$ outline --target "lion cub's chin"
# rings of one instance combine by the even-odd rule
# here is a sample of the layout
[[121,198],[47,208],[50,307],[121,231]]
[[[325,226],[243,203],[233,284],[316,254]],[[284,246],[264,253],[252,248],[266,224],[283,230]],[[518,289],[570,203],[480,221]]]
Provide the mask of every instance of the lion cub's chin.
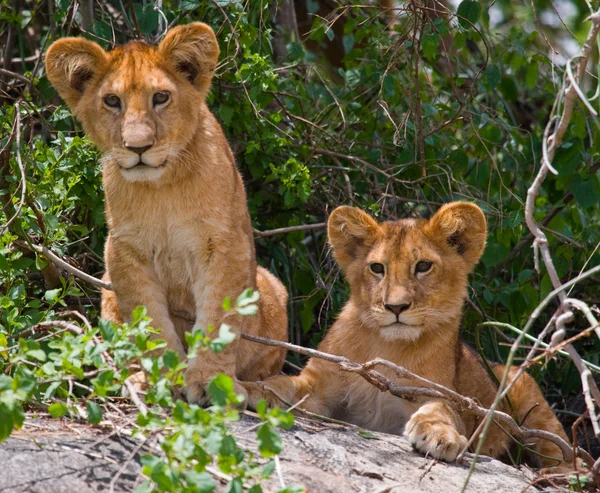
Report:
[[121,174],[125,180],[132,182],[153,182],[158,180],[165,173],[165,166],[153,167],[146,165],[140,164],[132,168],[120,168]]
[[416,341],[421,335],[421,330],[417,327],[412,326],[401,323],[394,323],[389,325],[380,327],[380,334],[382,338],[388,341],[402,340],[405,341]]

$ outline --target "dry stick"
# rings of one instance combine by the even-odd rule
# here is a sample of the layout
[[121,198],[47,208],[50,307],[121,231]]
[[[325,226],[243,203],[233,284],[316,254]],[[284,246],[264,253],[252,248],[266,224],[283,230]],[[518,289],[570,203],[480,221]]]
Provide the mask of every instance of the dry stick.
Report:
[[[506,362],[506,370],[503,375],[498,388],[498,392],[495,400],[490,408],[490,412],[495,412],[500,402],[505,398],[509,391],[516,382],[516,377],[507,385],[508,373],[522,340],[529,332],[535,321],[550,302],[560,293],[579,282],[600,272],[600,265],[587,271],[549,293],[536,308],[530,316],[525,326],[513,343]],[[480,424],[477,430],[471,437],[460,456],[465,452],[466,448],[470,446],[476,436],[481,437],[477,447],[480,448],[482,444],[491,423],[490,417],[491,413]],[[474,467],[472,463],[468,477],[462,491],[465,490],[470,476]],[[476,450],[475,455],[475,459],[480,455]],[[483,430],[480,435],[478,430]],[[516,376],[521,375],[518,372]]]
[[[534,243],[534,248],[539,248],[549,276],[555,289],[552,293],[556,293],[559,297],[562,305],[567,296],[564,292],[565,286],[574,282],[562,284],[555,269],[549,249],[547,238],[534,218],[535,202],[548,171],[552,169],[551,163],[554,157],[556,149],[561,145],[563,137],[569,124],[576,100],[578,96],[578,90],[575,86],[582,78],[596,38],[600,29],[600,9],[590,16],[592,25],[579,57],[577,80],[570,78],[570,83],[564,94],[565,102],[561,117],[551,136],[544,140],[544,149],[542,164],[537,175],[528,191],[525,209],[525,217],[528,227],[535,238]],[[522,339],[521,334],[513,344],[508,357],[505,370],[500,383],[497,395],[490,409],[489,415],[484,419],[482,430],[475,453],[475,459],[479,456],[486,436],[492,422],[493,411],[495,411],[506,393],[505,387],[512,362]],[[461,491],[465,491],[474,468],[475,460],[471,465],[468,475]],[[554,123],[555,118],[551,117],[546,129],[545,136]],[[593,379],[585,378],[587,383],[596,388],[594,392],[598,391]],[[540,304],[528,322],[529,329],[534,314],[539,311]],[[556,101],[553,110],[558,107]],[[549,142],[550,146],[546,147]]]
[[32,85],[32,81],[26,77],[17,73],[4,69],[0,68],[0,75],[5,75],[21,81],[25,83],[30,86]]
[[313,230],[318,229],[322,229],[326,227],[327,223],[314,223],[316,224],[301,225],[285,227],[271,230],[261,231],[254,229],[254,235],[258,237],[266,237],[281,234],[299,231]]
[[106,282],[89,275],[69,264],[63,260],[46,247],[34,244],[28,245],[36,252],[41,254],[56,265],[62,268],[71,274],[96,287],[112,290],[112,286],[111,283]]
[[[112,284],[96,278],[67,263],[46,247],[29,242],[27,246],[45,257],[55,265],[62,268],[74,276],[98,288],[102,288],[108,290],[112,290]],[[322,229],[326,227],[326,223],[317,223],[313,224],[293,226],[264,231],[254,230],[254,234],[258,237],[265,237],[292,232],[298,231]]]
[[[342,370],[357,374],[383,392],[388,392],[397,397],[409,400],[421,397],[450,400],[460,408],[471,412],[477,416],[484,417],[490,415],[490,410],[481,407],[472,399],[464,396],[442,385],[419,376],[387,360],[377,359],[361,364],[352,361],[347,358],[307,348],[284,342],[256,336],[244,333],[240,333],[241,338],[262,344],[282,348],[308,356],[314,357],[338,364]],[[530,429],[519,427],[512,417],[502,411],[493,411],[493,418],[500,424],[515,438],[523,440],[530,438],[546,439],[557,445],[561,450],[565,461],[572,461],[573,453],[570,444],[557,435],[547,431]],[[377,366],[384,366],[393,370],[399,378],[415,380],[426,387],[405,387],[397,384],[380,373],[371,369]],[[585,455],[589,460],[589,455],[584,450],[577,450],[580,454]]]
[[[595,408],[594,400],[600,403],[600,394],[597,387],[589,382],[593,381],[591,372],[585,366],[580,356],[572,344],[567,344],[565,348],[575,365],[580,375],[586,405],[594,431],[596,438],[600,437],[600,427],[598,423],[598,417]],[[557,331],[553,334],[551,342],[553,346],[558,345],[564,338],[566,334],[565,324],[573,320],[574,314],[570,311],[566,311],[556,319],[556,325]]]
[[16,334],[8,336],[8,339],[20,339],[31,335],[36,333],[36,331],[47,331],[54,328],[60,328],[69,331],[75,335],[79,335],[83,334],[83,330],[78,326],[70,322],[59,320],[55,320],[51,321],[46,321],[35,324],[35,325]]

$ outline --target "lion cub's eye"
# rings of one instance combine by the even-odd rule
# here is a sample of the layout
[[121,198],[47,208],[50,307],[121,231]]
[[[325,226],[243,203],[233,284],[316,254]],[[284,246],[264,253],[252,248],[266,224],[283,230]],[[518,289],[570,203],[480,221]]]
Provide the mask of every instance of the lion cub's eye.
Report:
[[427,272],[431,269],[432,265],[432,262],[428,261],[420,261],[416,264],[415,268],[415,272],[418,273],[423,273]]
[[112,108],[120,108],[121,106],[121,102],[118,96],[117,96],[113,94],[109,94],[104,97],[104,103],[108,106]]
[[380,263],[373,263],[371,264],[370,265],[370,270],[374,273],[379,274],[383,274],[385,270],[384,265]]
[[153,99],[153,105],[155,106],[164,104],[169,101],[170,96],[168,92],[164,91],[154,94]]

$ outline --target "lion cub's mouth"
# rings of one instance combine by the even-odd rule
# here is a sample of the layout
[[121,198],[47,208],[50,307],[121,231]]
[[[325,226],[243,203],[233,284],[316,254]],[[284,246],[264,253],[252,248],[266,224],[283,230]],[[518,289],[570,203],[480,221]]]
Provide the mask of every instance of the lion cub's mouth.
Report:
[[167,164],[167,160],[165,159],[162,163],[157,166],[150,165],[140,160],[138,163],[133,166],[129,167],[124,167],[119,165],[120,168],[124,170],[143,169],[155,169],[164,168]]
[[398,340],[411,341],[415,341],[421,337],[421,330],[416,326],[407,324],[399,321],[397,321],[387,325],[381,326],[380,331],[381,336],[386,340],[391,341]]
[[397,321],[386,325],[383,325],[382,328],[395,328],[408,327],[412,327],[414,326],[405,323],[403,322]]

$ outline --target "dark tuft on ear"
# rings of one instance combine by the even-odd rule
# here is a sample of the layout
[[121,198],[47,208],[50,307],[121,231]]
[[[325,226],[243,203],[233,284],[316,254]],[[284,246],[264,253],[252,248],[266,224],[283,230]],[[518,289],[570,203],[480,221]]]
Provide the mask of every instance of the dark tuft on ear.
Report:
[[82,67],[75,70],[71,78],[71,84],[74,89],[79,92],[83,93],[86,83],[93,78],[93,73],[91,70]]
[[188,81],[199,89],[203,96],[207,94],[218,61],[219,53],[219,46],[214,32],[208,25],[201,23],[192,23],[187,25],[179,26],[169,31],[159,45],[158,50],[165,64],[172,66],[174,70],[184,76]]
[[429,236],[439,243],[453,248],[457,254],[464,258],[470,266],[471,270],[476,265],[484,251],[487,233],[486,219],[480,208],[474,204],[466,202],[452,202],[443,206],[430,220],[426,230]]
[[65,38],[52,43],[46,55],[46,71],[49,80],[69,106],[74,109],[91,80],[98,76],[103,72],[107,59],[106,52],[97,44],[83,38]]
[[198,76],[198,69],[192,62],[183,61],[176,64],[176,68],[180,73],[184,74],[190,83],[194,84]]
[[333,250],[334,256],[341,268],[345,270],[350,263],[356,259],[363,249],[372,247],[381,235],[381,230],[379,225],[371,216],[359,209],[346,206],[341,206],[334,210],[330,216],[328,222],[328,238]]

